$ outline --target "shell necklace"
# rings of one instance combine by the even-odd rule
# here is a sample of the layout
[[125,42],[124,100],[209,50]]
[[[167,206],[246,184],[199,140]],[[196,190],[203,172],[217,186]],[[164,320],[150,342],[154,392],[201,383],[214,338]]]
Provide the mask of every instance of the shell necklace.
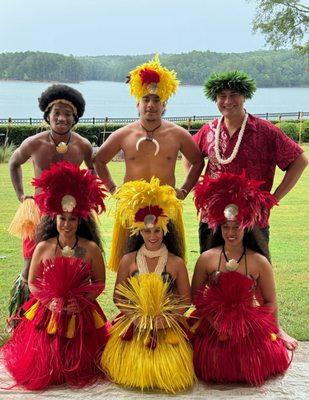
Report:
[[235,271],[238,269],[240,261],[241,261],[243,257],[246,253],[246,249],[244,246],[244,249],[241,255],[238,260],[232,259],[229,260],[225,252],[224,245],[222,248],[222,252],[224,256],[226,263],[226,269],[229,271]]
[[[140,143],[144,141],[148,141],[154,143],[156,147],[155,154],[154,152],[155,157],[159,152],[160,148],[160,146],[158,142],[153,136],[154,132],[161,127],[162,123],[160,123],[157,127],[152,130],[148,130],[139,122],[142,129],[146,132],[146,136],[142,137],[137,141],[136,146],[136,150],[139,151],[139,147]],[[149,136],[149,134],[152,134],[152,136]]]
[[59,240],[59,234],[57,237],[57,244],[61,250],[62,255],[65,257],[74,257],[75,253],[75,249],[78,243],[78,236],[76,236],[76,240],[74,245],[72,246],[74,247],[66,246],[62,247]]
[[68,150],[68,145],[71,139],[71,133],[70,131],[69,137],[66,143],[61,141],[57,144],[53,137],[52,132],[49,133],[49,134],[54,144],[55,144],[57,153],[62,154],[66,153]]
[[221,125],[222,121],[224,117],[222,115],[218,122],[215,133],[215,142],[214,147],[216,159],[218,160],[219,164],[223,164],[223,165],[231,163],[235,158],[238,152],[243,136],[246,125],[248,118],[248,113],[246,113],[241,126],[236,144],[230,156],[226,159],[221,158],[219,150],[219,140]]
[[136,257],[136,262],[140,274],[145,274],[149,273],[148,265],[147,264],[146,257],[151,258],[159,257],[158,262],[154,271],[156,273],[160,275],[163,271],[165,266],[166,266],[168,258],[168,250],[164,243],[162,244],[159,250],[154,251],[148,250],[143,244],[141,247],[138,251]]

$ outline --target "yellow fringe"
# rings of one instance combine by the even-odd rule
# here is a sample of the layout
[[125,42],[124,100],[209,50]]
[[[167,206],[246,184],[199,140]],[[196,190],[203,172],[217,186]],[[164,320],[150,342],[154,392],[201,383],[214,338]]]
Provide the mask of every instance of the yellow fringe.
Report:
[[76,317],[75,313],[74,315],[72,315],[69,321],[66,334],[66,337],[70,339],[74,337],[75,335]]
[[147,347],[144,342],[148,343],[144,335],[140,336],[135,332],[131,341],[125,341],[119,336],[123,329],[121,325],[116,323],[112,329],[112,334],[103,352],[101,360],[101,366],[111,380],[121,385],[143,389],[160,389],[170,393],[174,393],[188,389],[193,385],[196,379],[194,374],[192,349],[181,332],[174,331],[175,338],[178,342],[177,345],[166,342],[166,333],[163,331],[158,333],[157,338],[157,347],[153,350]]
[[57,331],[57,323],[55,319],[54,312],[52,312],[48,325],[46,329],[47,333],[50,334],[55,334]]
[[117,272],[120,260],[124,254],[124,247],[126,243],[128,236],[128,230],[121,225],[119,216],[116,215],[113,230],[111,249],[110,257],[108,263],[108,268],[113,271]]
[[40,221],[41,217],[38,207],[33,199],[26,199],[19,206],[8,229],[8,231],[11,235],[16,236],[22,238],[26,238],[28,237],[32,239],[34,238],[36,228]]
[[102,328],[105,324],[105,322],[101,315],[96,311],[98,310],[93,310],[92,314],[93,316],[95,328],[98,329]]
[[32,305],[25,313],[25,317],[29,320],[33,320],[35,316],[40,303],[39,302],[38,300],[37,302]]
[[[103,352],[101,360],[101,366],[111,380],[122,385],[144,389],[160,389],[170,393],[174,393],[190,388],[195,381],[195,377],[192,358],[192,350],[178,322],[183,321],[183,316],[178,312],[184,306],[173,294],[168,293],[168,284],[163,282],[162,278],[154,273],[131,277],[127,283],[119,285],[117,289],[118,294],[123,300],[118,306],[126,312],[111,329],[111,336]],[[134,322],[135,330],[132,340],[125,341],[120,338]],[[159,315],[165,319],[168,328],[160,330],[156,328],[156,319]],[[150,349],[147,345],[152,337],[156,338],[156,348]]]

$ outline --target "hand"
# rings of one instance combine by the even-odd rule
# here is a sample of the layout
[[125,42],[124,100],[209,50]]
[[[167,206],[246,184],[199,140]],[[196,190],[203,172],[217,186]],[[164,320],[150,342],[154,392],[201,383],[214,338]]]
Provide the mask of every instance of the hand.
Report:
[[67,307],[66,305],[65,310],[69,313],[73,314],[81,312],[80,311],[80,309],[76,299],[74,298],[70,298],[67,303]]
[[55,312],[60,312],[61,307],[60,300],[61,299],[55,298],[47,305],[49,306],[47,306],[50,311]]
[[158,330],[167,329],[169,327],[167,323],[165,318],[162,316],[157,316],[155,319],[155,326]]
[[186,189],[181,189],[175,188],[176,193],[176,197],[180,200],[184,200],[186,197],[188,193]]
[[32,196],[27,195],[23,194],[24,195],[19,196],[19,198],[18,198],[21,203],[22,203],[27,199],[34,199],[34,197]]
[[116,185],[112,185],[114,186],[110,187],[109,192],[112,196],[117,190],[117,186]]

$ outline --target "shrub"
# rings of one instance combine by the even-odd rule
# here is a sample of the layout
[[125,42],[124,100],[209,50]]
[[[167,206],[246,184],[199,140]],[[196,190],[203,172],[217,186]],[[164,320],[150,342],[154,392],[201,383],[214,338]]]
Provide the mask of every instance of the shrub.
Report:
[[302,122],[301,134],[301,138],[302,142],[309,142],[309,120],[306,120]]
[[10,144],[6,146],[3,146],[5,145],[0,146],[0,163],[7,163],[9,160],[14,151],[15,151],[16,147],[14,144]]
[[276,124],[278,128],[279,128],[288,136],[293,140],[296,141],[298,141],[299,137],[299,122],[296,123],[283,121]]

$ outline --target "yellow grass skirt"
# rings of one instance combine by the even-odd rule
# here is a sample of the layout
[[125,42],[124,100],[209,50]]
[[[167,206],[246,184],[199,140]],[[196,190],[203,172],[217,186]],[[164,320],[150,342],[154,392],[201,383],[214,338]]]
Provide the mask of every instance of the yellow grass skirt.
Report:
[[[117,288],[118,296],[121,296],[122,302],[118,304],[125,312],[116,321],[111,330],[111,336],[103,352],[101,359],[101,367],[107,375],[113,382],[129,387],[143,389],[160,389],[170,393],[174,393],[188,389],[194,384],[195,378],[192,356],[192,349],[180,324],[184,317],[176,311],[180,308],[179,301],[175,300],[175,295],[168,292],[168,283],[164,283],[159,275],[152,273],[130,278],[128,282]],[[159,315],[166,321],[168,328],[164,329],[157,329],[155,320]],[[128,335],[128,331],[133,333]]]

